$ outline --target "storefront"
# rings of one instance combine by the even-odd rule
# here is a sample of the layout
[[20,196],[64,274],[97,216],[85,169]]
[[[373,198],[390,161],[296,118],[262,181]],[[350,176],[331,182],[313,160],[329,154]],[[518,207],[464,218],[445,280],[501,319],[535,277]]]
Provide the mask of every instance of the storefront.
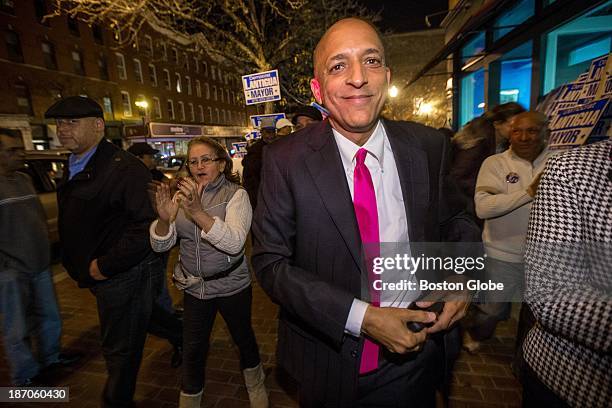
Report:
[[442,61],[447,58],[452,79],[453,108],[451,121],[456,129],[495,105],[515,100],[526,108],[535,108],[542,96],[561,85],[573,81],[579,74],[588,70],[592,60],[612,51],[612,0],[601,1],[535,0],[505,1],[476,1],[468,2],[463,0],[451,5],[451,9],[442,24],[446,30],[446,46],[417,75],[412,82]]
[[243,135],[247,133],[250,129],[236,126],[207,126],[160,123],[152,122],[148,124],[148,129],[143,126],[126,126],[124,130],[130,145],[137,142],[147,142],[154,148],[160,151],[160,155],[162,159],[178,156],[185,156],[187,153],[188,142],[195,137],[206,136],[214,138],[229,149],[231,149],[231,143],[243,140]]

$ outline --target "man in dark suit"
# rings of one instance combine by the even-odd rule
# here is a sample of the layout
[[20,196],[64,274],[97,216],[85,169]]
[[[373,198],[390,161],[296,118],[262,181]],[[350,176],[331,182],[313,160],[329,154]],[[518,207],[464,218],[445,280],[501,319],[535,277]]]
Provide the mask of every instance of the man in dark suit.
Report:
[[[380,242],[439,242],[443,227],[453,216],[441,194],[445,191],[447,140],[435,130],[421,125],[380,120],[379,116],[384,104],[390,77],[380,36],[370,23],[352,18],[338,21],[322,37],[314,53],[315,78],[310,82],[315,99],[330,111],[330,119],[288,136],[266,148],[262,181],[253,228],[255,242],[252,261],[262,287],[281,306],[278,347],[278,363],[300,382],[300,402],[302,406],[320,407],[355,406],[433,406],[436,383],[444,370],[443,354],[431,335],[445,330],[464,315],[465,302],[447,302],[437,320],[435,313],[405,308],[415,300],[407,293],[401,293],[399,302],[385,302],[385,294],[371,290],[371,261],[382,247]],[[431,327],[416,333],[407,329],[407,322],[435,322]]]

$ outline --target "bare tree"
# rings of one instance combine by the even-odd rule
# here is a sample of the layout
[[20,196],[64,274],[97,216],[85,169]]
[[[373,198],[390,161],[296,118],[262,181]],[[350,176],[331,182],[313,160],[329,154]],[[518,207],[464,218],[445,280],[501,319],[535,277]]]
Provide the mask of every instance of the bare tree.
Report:
[[[196,52],[206,53],[217,62],[231,67],[241,74],[278,69],[285,98],[293,102],[304,103],[311,99],[307,81],[312,72],[312,52],[317,40],[331,23],[339,18],[349,15],[372,17],[356,0],[54,0],[56,8],[55,15],[64,14],[81,19],[90,24],[105,24],[118,31],[121,45],[132,44],[145,25],[173,41]],[[266,105],[268,111],[273,107]]]

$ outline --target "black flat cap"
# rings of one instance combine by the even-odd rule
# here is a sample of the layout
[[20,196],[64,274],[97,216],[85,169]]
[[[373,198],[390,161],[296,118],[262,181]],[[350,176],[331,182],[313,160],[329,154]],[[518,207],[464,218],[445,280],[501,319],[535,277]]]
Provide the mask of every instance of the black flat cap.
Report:
[[139,143],[135,143],[127,149],[128,152],[136,156],[141,156],[147,154],[153,155],[159,153],[159,150],[152,148],[148,143],[144,142],[137,142]]
[[45,118],[75,118],[96,117],[103,118],[104,116],[101,106],[91,98],[79,96],[71,96],[62,99],[53,104],[45,113]]
[[305,105],[297,109],[294,114],[292,118],[292,122],[295,126],[297,123],[297,118],[300,116],[305,116],[317,121],[323,121],[322,115],[320,111],[314,107],[309,105]]

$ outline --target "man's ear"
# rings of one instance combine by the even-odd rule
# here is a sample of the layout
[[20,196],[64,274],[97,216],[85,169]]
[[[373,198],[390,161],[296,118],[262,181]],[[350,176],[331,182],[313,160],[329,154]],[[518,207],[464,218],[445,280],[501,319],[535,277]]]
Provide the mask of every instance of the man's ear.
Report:
[[96,130],[104,130],[105,128],[105,123],[103,119],[101,118],[96,118],[95,121],[95,126]]
[[310,85],[313,96],[314,96],[317,103],[322,104],[322,99],[320,86],[319,82],[316,78],[312,78],[310,82]]

